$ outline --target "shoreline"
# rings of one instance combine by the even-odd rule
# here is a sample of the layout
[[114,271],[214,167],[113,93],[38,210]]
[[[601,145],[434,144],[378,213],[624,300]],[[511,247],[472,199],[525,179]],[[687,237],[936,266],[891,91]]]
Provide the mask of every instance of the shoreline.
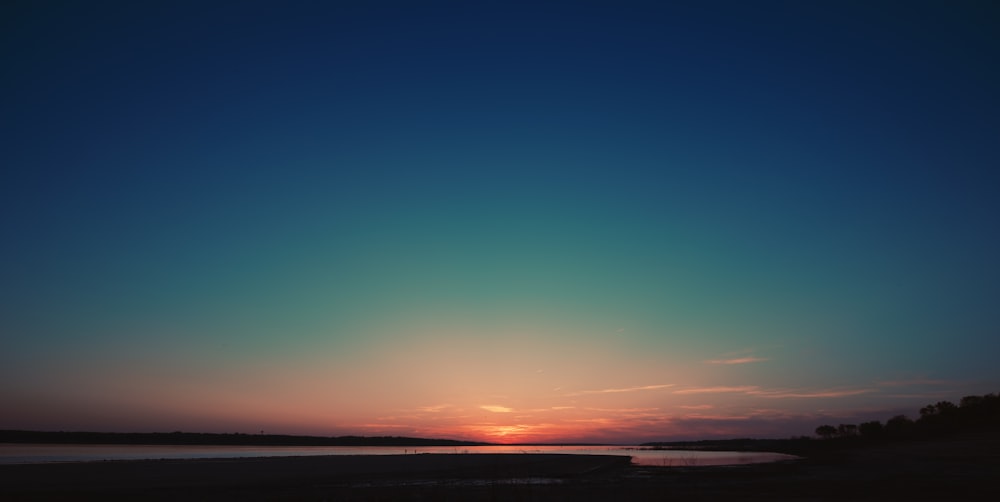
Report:
[[554,500],[839,500],[943,500],[1000,498],[1000,438],[990,435],[888,444],[837,451],[798,460],[733,466],[677,467],[636,466],[625,456],[555,454],[479,453],[289,457],[263,457],[224,459],[142,460],[0,465],[0,499],[7,500]]
[[586,446],[491,446],[406,448],[400,447],[244,447],[197,445],[90,445],[10,444],[0,443],[0,465],[129,460],[169,460],[277,457],[294,456],[452,454],[524,454],[603,455],[631,457],[634,464],[657,466],[683,465],[690,466],[729,465],[770,462],[790,459],[795,457],[777,452],[664,450],[638,447]]

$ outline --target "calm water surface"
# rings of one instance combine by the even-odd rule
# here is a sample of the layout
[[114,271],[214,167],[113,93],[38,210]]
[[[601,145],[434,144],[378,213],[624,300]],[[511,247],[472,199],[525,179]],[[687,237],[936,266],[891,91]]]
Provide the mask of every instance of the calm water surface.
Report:
[[254,446],[154,445],[82,445],[0,444],[0,464],[121,460],[223,458],[293,456],[348,455],[381,455],[435,453],[548,453],[614,455],[632,456],[634,464],[662,466],[699,466],[749,464],[794,459],[791,455],[761,452],[718,452],[645,449],[641,447],[617,446],[505,446],[421,447],[350,447]]

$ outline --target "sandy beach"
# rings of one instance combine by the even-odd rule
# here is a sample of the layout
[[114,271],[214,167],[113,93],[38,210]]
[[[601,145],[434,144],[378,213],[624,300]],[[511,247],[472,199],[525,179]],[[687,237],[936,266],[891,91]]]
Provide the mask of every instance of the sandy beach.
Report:
[[645,467],[630,465],[628,457],[544,454],[433,454],[369,456],[282,457],[237,459],[131,461],[11,465],[0,466],[0,499],[9,500],[867,500],[971,500],[1000,499],[1000,441],[994,437],[968,436],[943,440],[886,444],[835,452],[794,461],[726,467]]

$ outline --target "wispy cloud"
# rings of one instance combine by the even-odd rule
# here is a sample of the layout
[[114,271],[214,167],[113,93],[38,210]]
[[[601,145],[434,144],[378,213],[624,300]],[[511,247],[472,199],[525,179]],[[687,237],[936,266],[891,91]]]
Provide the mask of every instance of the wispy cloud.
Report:
[[734,365],[754,363],[766,361],[769,359],[760,357],[754,355],[754,349],[745,349],[739,351],[731,352],[724,354],[719,358],[707,360],[703,362],[707,364],[724,365]]
[[452,406],[448,404],[439,404],[441,405],[424,406],[416,408],[421,412],[434,413],[438,413]]
[[877,386],[884,387],[899,387],[922,386],[938,386],[953,385],[954,382],[947,380],[934,379],[918,378],[913,379],[882,381],[875,382]]
[[716,386],[712,387],[704,387],[684,389],[677,390],[673,392],[674,394],[687,395],[694,394],[717,393],[751,393],[758,390],[758,386]]
[[674,394],[682,395],[728,393],[735,393],[776,399],[785,398],[839,398],[875,392],[877,389],[867,388],[806,390],[790,389],[763,389],[757,386],[715,386],[713,387],[705,387],[674,390]]
[[514,411],[514,409],[507,407],[496,405],[481,405],[480,408],[484,410],[496,413],[510,413]]
[[834,398],[858,395],[873,392],[873,389],[838,389],[834,390],[801,391],[761,390],[749,392],[750,394],[768,398]]
[[742,356],[744,357],[739,357],[718,359],[706,360],[705,364],[729,365],[746,364],[766,361],[769,359],[765,358],[752,356]]
[[646,413],[659,411],[659,408],[653,407],[627,408],[599,408],[589,407],[584,409],[588,411],[593,411],[611,413],[618,415],[629,414],[646,414]]
[[700,410],[711,409],[715,406],[706,404],[701,404],[703,405],[684,405],[678,406],[683,409],[694,410]]
[[710,414],[702,414],[695,413],[691,414],[687,414],[677,419],[680,420],[697,420],[721,422],[744,421],[752,417],[749,415],[732,415],[718,414],[714,415]]
[[675,384],[658,384],[652,385],[621,388],[612,388],[593,390],[586,390],[567,394],[567,396],[574,396],[594,394],[622,393],[644,391],[658,390],[673,387]]

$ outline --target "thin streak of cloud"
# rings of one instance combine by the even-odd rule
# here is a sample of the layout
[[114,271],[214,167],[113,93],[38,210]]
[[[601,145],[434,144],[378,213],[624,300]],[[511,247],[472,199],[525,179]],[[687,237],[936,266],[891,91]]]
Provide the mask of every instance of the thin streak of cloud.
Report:
[[727,365],[746,364],[766,361],[769,359],[760,357],[746,356],[742,357],[723,359],[714,359],[705,361],[706,364]]
[[422,412],[434,413],[438,413],[452,406],[448,404],[440,404],[442,405],[423,406],[416,409]]
[[496,413],[509,413],[515,411],[511,408],[497,405],[481,405],[480,408],[484,410]]
[[724,422],[727,421],[744,421],[754,417],[750,415],[727,415],[693,414],[689,414],[679,418],[683,420],[693,420],[716,421]]
[[712,405],[707,404],[704,404],[700,405],[684,405],[678,406],[683,409],[694,410],[700,410],[711,409],[715,407]]
[[853,396],[873,392],[873,389],[846,389],[844,390],[831,390],[809,391],[802,392],[798,391],[757,391],[747,392],[750,394],[768,398],[833,398]]
[[685,395],[711,393],[743,393],[748,394],[758,390],[758,386],[716,386],[714,387],[707,387],[683,389],[674,391],[673,394]]
[[581,391],[568,394],[566,396],[575,396],[595,394],[622,393],[643,391],[658,390],[673,387],[675,384],[658,384],[656,385],[638,386],[634,387],[620,388],[613,388]]
[[885,394],[884,397],[891,399],[902,399],[913,400],[917,399],[922,400],[945,400],[953,398],[954,392],[939,391],[937,392],[900,393]]
[[937,386],[952,385],[954,382],[946,380],[924,379],[911,379],[909,380],[900,380],[880,381],[876,382],[876,385],[882,387],[894,387],[917,386]]
[[599,408],[589,407],[584,409],[587,411],[608,412],[618,414],[641,413],[645,413],[655,411],[659,411],[659,408],[655,407],[635,408]]

